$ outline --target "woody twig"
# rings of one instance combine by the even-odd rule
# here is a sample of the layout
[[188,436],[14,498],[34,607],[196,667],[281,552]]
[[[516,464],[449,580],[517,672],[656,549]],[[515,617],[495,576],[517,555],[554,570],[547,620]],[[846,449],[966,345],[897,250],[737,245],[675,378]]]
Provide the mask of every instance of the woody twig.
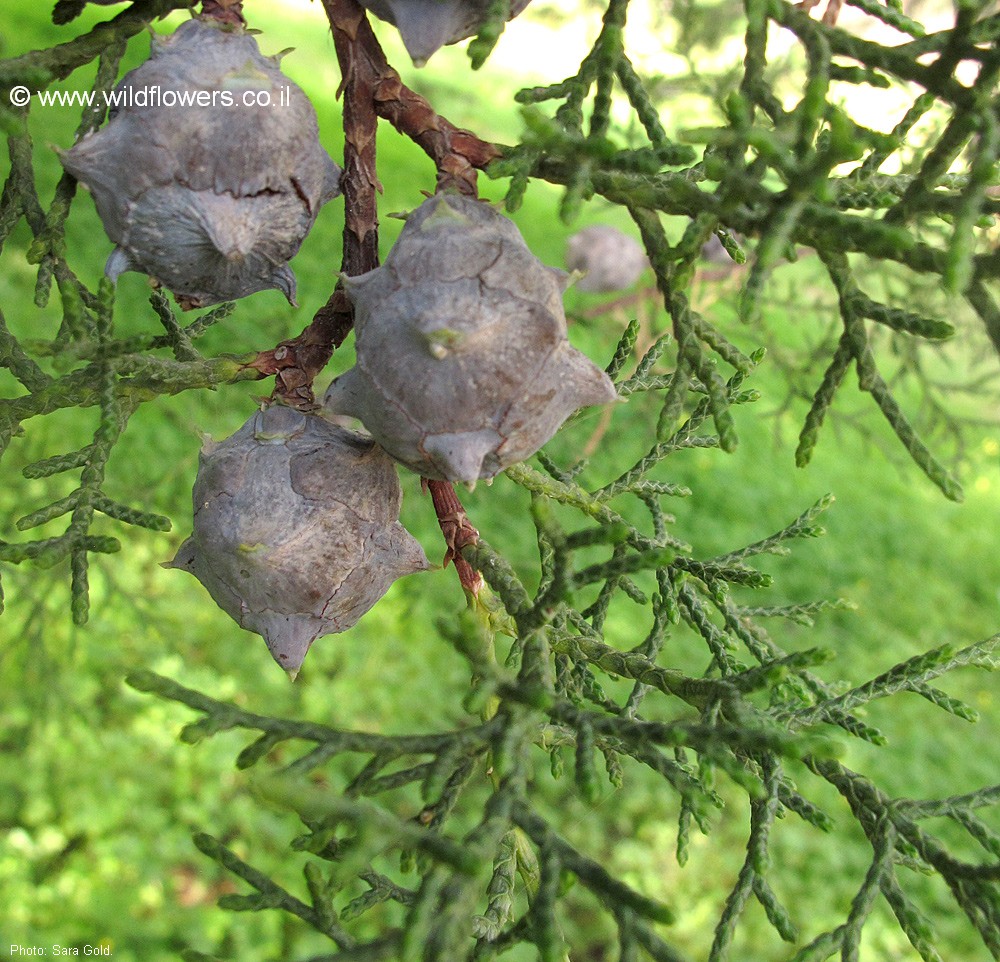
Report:
[[374,109],[378,116],[390,122],[395,129],[418,144],[434,163],[437,170],[437,189],[454,188],[470,196],[476,196],[477,171],[484,168],[500,154],[497,148],[468,131],[459,128],[437,114],[427,100],[404,85],[397,71],[389,65],[363,10],[354,0],[322,0],[336,38],[339,31],[351,40],[348,61],[338,53],[345,78],[359,75],[372,90]]
[[424,480],[430,493],[446,545],[444,567],[453,562],[463,589],[474,596],[478,595],[483,585],[482,575],[463,558],[461,552],[467,546],[477,544],[479,539],[479,532],[469,521],[464,509],[456,494],[453,484],[446,481]]

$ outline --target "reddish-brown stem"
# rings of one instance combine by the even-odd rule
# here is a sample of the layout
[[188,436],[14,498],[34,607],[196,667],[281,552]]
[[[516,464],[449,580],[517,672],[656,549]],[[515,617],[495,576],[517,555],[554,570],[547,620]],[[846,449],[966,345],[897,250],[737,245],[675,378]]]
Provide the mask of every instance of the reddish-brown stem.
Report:
[[435,112],[427,101],[404,85],[396,71],[386,64],[376,89],[376,108],[380,116],[387,120],[399,131],[414,140],[434,162],[437,170],[436,190],[455,189],[469,196],[477,197],[477,171],[484,168],[500,155],[499,149],[468,131],[456,127]]
[[334,44],[343,79],[339,91],[343,96],[343,124],[345,136],[344,171],[341,183],[344,194],[345,218],[342,270],[348,277],[371,271],[379,265],[378,242],[378,220],[376,196],[382,189],[377,177],[376,164],[376,135],[378,119],[375,108],[376,80],[367,65],[361,38],[365,30],[370,31],[364,11],[354,0],[323,0],[333,33]]
[[437,170],[437,190],[452,188],[475,197],[477,172],[499,156],[497,148],[468,131],[459,128],[437,114],[427,100],[404,85],[395,69],[390,66],[364,13],[355,0],[322,0],[336,38],[339,29],[351,36],[351,58],[347,63],[337,50],[343,70],[361,74],[373,93],[372,104],[378,116],[389,121],[397,130],[417,143],[433,161]]
[[[345,207],[342,272],[350,277],[365,273],[379,266],[376,192],[381,190],[376,171],[375,141],[378,118],[374,107],[375,97],[374,78],[359,60],[358,34],[361,25],[368,26],[363,9],[353,0],[324,0],[343,77],[339,93],[343,95],[343,123],[345,135],[344,170],[341,181]],[[277,375],[274,396],[302,409],[315,406],[312,382],[329,361],[333,351],[343,343],[353,326],[353,309],[339,281],[327,303],[317,312],[309,326],[297,337],[283,342],[271,351],[262,352],[251,365],[263,373]]]
[[478,543],[479,533],[471,524],[451,482],[425,479],[447,547],[443,563],[446,567],[452,561],[463,588],[474,595],[478,594],[483,585],[482,575],[462,557],[461,552],[464,547]]

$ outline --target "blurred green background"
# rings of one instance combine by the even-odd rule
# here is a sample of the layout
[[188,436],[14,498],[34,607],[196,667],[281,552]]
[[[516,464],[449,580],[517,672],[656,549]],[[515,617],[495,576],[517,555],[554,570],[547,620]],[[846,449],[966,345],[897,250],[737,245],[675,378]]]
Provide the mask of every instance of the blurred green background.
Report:
[[[187,574],[160,569],[188,532],[200,434],[223,437],[239,426],[270,387],[264,382],[158,400],[139,410],[109,463],[108,494],[174,519],[169,535],[129,529],[120,555],[93,558],[91,622],[83,629],[70,625],[67,570],[3,567],[7,604],[0,627],[0,958],[15,945],[110,945],[118,962],[166,962],[187,946],[248,962],[302,957],[331,947],[296,921],[273,913],[231,915],[214,907],[217,896],[236,888],[190,841],[192,831],[207,829],[293,888],[301,882],[301,857],[288,853],[296,819],[260,805],[232,761],[244,740],[227,734],[191,747],[176,742],[188,711],[135,693],[121,683],[129,669],[147,667],[250,710],[396,734],[461,723],[467,667],[434,626],[465,603],[450,570],[405,579],[348,634],[319,641],[294,686],[272,662],[261,640],[236,628]],[[673,532],[706,558],[775,532],[828,491],[838,500],[824,520],[829,536],[763,562],[776,584],[753,601],[764,605],[844,596],[858,608],[822,616],[817,628],[774,626],[782,643],[794,648],[820,644],[839,653],[824,675],[861,682],[908,656],[948,641],[962,646],[991,635],[1000,627],[1000,481],[996,399],[988,390],[998,361],[956,305],[941,305],[961,330],[953,343],[919,352],[925,382],[905,373],[909,346],[885,337],[879,347],[908,411],[927,410],[930,435],[956,466],[967,494],[964,505],[949,504],[909,461],[866,400],[849,384],[808,470],[793,467],[794,439],[822,369],[816,353],[836,321],[833,297],[812,258],[778,272],[761,328],[739,326],[734,306],[739,276],[707,266],[694,290],[695,302],[745,351],[766,344],[772,352],[751,384],[763,397],[736,412],[742,445],[734,456],[700,448],[673,455],[659,477],[691,486],[694,494],[676,504]],[[623,790],[608,787],[593,810],[550,781],[540,787],[594,852],[630,882],[682,909],[671,938],[694,958],[702,957],[744,853],[747,800],[734,792],[711,837],[695,836],[686,868],[674,862],[677,802],[641,773],[630,772]],[[510,28],[482,72],[471,73],[462,46],[443,51],[421,72],[409,67],[394,31],[376,23],[392,63],[443,115],[489,139],[513,143],[522,125],[511,96],[517,89],[570,75],[599,27],[599,7],[538,2]],[[943,683],[984,715],[977,729],[909,695],[874,704],[866,717],[891,737],[887,750],[849,743],[844,760],[899,795],[937,796],[972,790],[999,780],[998,691],[989,675],[964,672]],[[207,353],[260,351],[301,330],[328,296],[340,264],[341,201],[327,205],[293,265],[299,281],[299,308],[290,308],[276,291],[252,296],[201,342]],[[807,936],[843,918],[868,856],[861,837],[815,838],[815,831],[789,823],[776,834],[777,889]],[[322,8],[309,0],[250,2],[246,11],[266,54],[295,47],[281,65],[315,102],[324,144],[335,159],[341,154],[338,72]],[[28,425],[5,455],[0,493],[0,539],[16,540],[15,519],[70,490],[71,477],[24,481],[21,466],[86,442],[94,426],[93,411],[64,411]],[[611,413],[589,412],[548,446],[558,460],[594,448],[588,480],[607,481],[643,451],[656,400],[637,398]],[[603,365],[629,318],[638,316],[647,345],[669,322],[644,288],[627,301],[569,291],[572,340]],[[474,524],[531,580],[535,547],[524,494],[502,478],[462,496]],[[418,149],[383,124],[379,141],[383,255],[401,226],[387,214],[416,207],[435,181],[432,165]],[[10,328],[25,341],[53,337],[62,316],[56,296],[44,311],[33,306],[34,268],[24,260],[29,234],[22,223],[0,261],[0,301]],[[624,214],[597,200],[570,227],[557,220],[558,191],[533,182],[516,220],[532,249],[547,263],[562,265],[566,235],[589,222],[630,226]],[[0,10],[0,55],[9,56],[71,38],[109,13],[96,7],[68,27],[55,28],[35,0],[6,0]],[[48,145],[69,147],[79,111],[52,107],[32,111],[31,124],[41,197],[46,204],[61,169]],[[96,282],[110,248],[88,196],[80,195],[69,222],[71,261],[81,276]],[[937,883],[920,879],[949,959],[988,958]],[[404,521],[434,560],[443,553],[433,511],[416,478],[405,476]],[[155,330],[145,277],[127,273],[117,286],[120,333]],[[864,945],[873,960],[916,959],[886,910],[878,910]],[[734,947],[734,959],[786,959],[755,906]],[[947,394],[952,413],[968,419],[960,434],[933,419],[926,382],[964,384],[982,376],[984,388]],[[668,130],[703,122],[710,100],[679,87],[663,111]],[[567,923],[586,947],[579,959],[610,957],[609,934],[583,909]],[[686,69],[667,49],[674,35],[662,23],[660,36],[638,38],[667,76]],[[608,641],[629,646],[640,638],[633,609],[612,607]],[[938,296],[888,275],[870,279],[926,301]],[[710,20],[738,26],[738,12],[725,3],[706,7]],[[680,637],[669,643],[663,658],[698,664]],[[149,53],[147,36],[131,41],[125,66],[137,65]],[[352,364],[350,341],[333,359],[324,382]],[[721,71],[739,62],[723,45],[705,59]],[[74,74],[59,89],[88,89],[91,67]],[[21,391],[6,371],[0,371],[0,397]],[[506,185],[483,180],[483,195],[501,198]],[[155,28],[169,31],[185,17],[178,14]]]

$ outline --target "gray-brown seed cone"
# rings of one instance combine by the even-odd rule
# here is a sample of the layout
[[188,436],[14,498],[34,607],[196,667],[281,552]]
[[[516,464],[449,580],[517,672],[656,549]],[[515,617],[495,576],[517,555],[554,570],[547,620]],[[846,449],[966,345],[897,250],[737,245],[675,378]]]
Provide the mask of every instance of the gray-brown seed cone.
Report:
[[562,297],[567,275],[542,264],[528,249],[514,224],[489,205],[457,195],[437,195],[413,212],[383,266],[362,276],[343,280],[355,308],[357,365],[332,384],[325,398],[329,411],[359,418],[379,444],[394,458],[427,478],[468,482],[491,477],[537,451],[578,407],[613,402],[617,394],[608,376],[568,343]]
[[281,72],[275,59],[261,55],[253,35],[193,19],[164,39],[154,39],[151,58],[123,78],[111,95],[119,104],[109,111],[109,123],[59,155],[65,168],[88,187],[109,237],[117,245],[105,268],[112,280],[128,269],[150,274],[175,293],[184,307],[205,306],[271,288],[281,289],[294,304],[295,282],[287,263],[298,250],[323,204],[339,193],[339,169],[320,146],[315,113],[305,94]]
[[396,578],[430,567],[422,549],[397,520],[402,495],[393,463],[370,439],[287,407],[273,406],[249,419],[239,431],[221,443],[209,443],[202,452],[194,493],[194,531],[168,566],[184,568],[199,579],[222,609],[244,628],[262,634],[274,659],[287,671],[297,673],[311,644],[319,637],[349,629],[378,601]]

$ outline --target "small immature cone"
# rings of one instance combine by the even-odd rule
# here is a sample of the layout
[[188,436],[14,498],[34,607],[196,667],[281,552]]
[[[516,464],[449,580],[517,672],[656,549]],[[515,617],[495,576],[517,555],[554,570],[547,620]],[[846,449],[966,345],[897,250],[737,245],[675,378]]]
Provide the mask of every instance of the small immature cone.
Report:
[[430,198],[408,217],[405,227],[382,267],[361,276],[342,278],[355,308],[357,365],[332,383],[325,400],[330,411],[359,418],[378,443],[393,457],[421,475],[432,479],[469,482],[494,476],[508,466],[528,458],[553,436],[566,418],[580,407],[615,401],[617,392],[607,375],[568,343],[562,297],[568,275],[546,266],[531,253],[514,224],[489,205],[455,193]]
[[107,233],[117,245],[105,268],[112,281],[127,269],[149,274],[175,293],[183,308],[202,307],[275,287],[294,303],[295,279],[288,265],[314,222],[321,205],[339,193],[340,170],[320,146],[315,113],[305,94],[280,71],[277,59],[263,56],[249,32],[213,21],[190,20],[164,39],[154,39],[151,58],[125,76],[110,95],[109,123],[60,155],[64,167],[90,190]]
[[397,520],[402,496],[393,462],[370,439],[289,407],[276,405],[255,414],[234,435],[219,443],[209,442],[202,451],[193,496],[195,510],[193,532],[167,567],[179,567],[196,575],[222,609],[244,628],[262,634],[275,661],[294,676],[315,638],[349,629],[378,601],[397,577],[430,567],[421,548]]
[[649,264],[645,251],[638,241],[614,227],[607,225],[594,225],[582,229],[570,237],[567,244],[566,263],[569,270],[584,272],[584,276],[577,282],[577,289],[587,292],[607,292],[625,290],[636,282]]
[[[416,66],[423,66],[434,52],[443,46],[455,43],[477,34],[488,17],[491,0],[360,0],[363,6],[380,18],[396,26],[407,50]],[[524,10],[531,0],[512,0],[508,19],[512,19]]]

